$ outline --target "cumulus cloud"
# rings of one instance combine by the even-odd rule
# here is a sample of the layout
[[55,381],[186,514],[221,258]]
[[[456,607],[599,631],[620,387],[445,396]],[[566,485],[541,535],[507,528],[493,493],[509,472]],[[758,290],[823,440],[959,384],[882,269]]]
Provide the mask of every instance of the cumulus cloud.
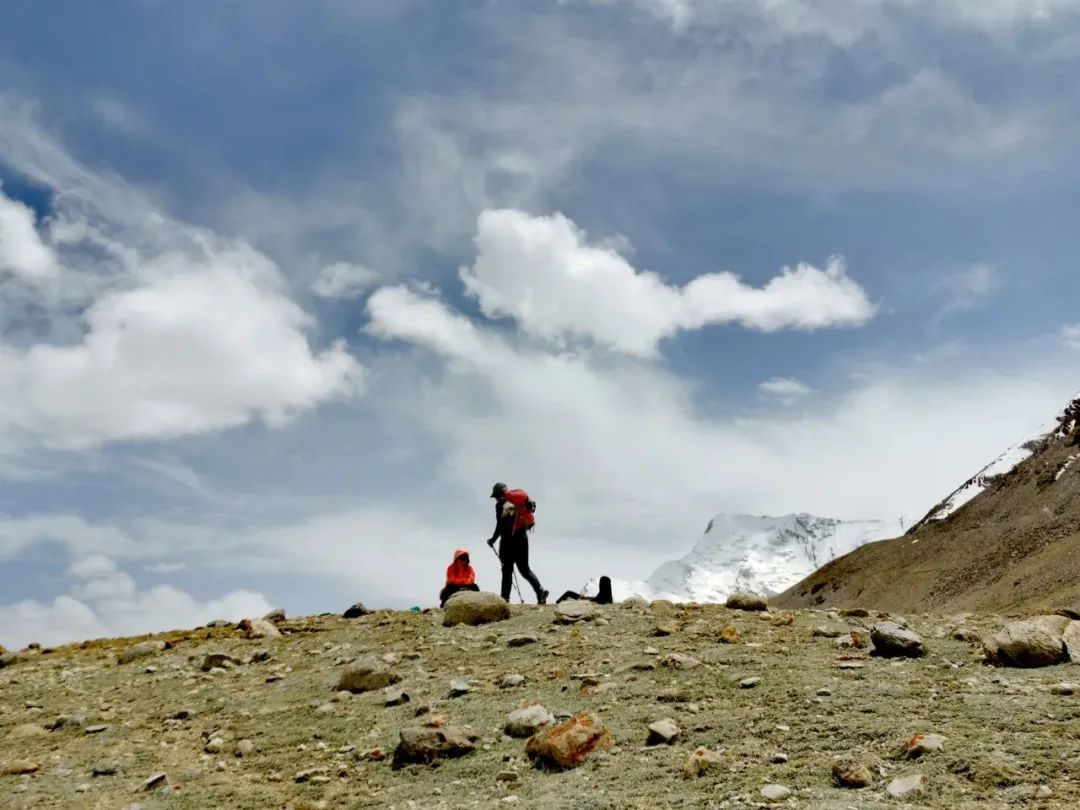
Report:
[[944,301],[935,318],[940,320],[949,315],[975,308],[999,292],[1003,284],[999,268],[992,265],[977,265],[945,276],[938,281],[937,286],[938,292],[944,297]]
[[0,638],[7,647],[18,648],[31,642],[52,645],[93,638],[132,635],[196,626],[220,618],[236,621],[242,618],[262,615],[272,608],[262,594],[241,590],[233,591],[219,598],[204,601],[168,584],[140,590],[132,578],[107,557],[97,555],[76,560],[67,571],[72,583],[71,592],[46,603],[34,599],[0,606]]
[[37,230],[35,213],[29,206],[6,195],[0,183],[0,274],[8,272],[27,280],[33,280],[52,275],[57,272],[57,261],[53,251]]
[[811,393],[812,389],[804,383],[796,379],[790,378],[774,377],[759,384],[758,389],[765,396],[779,401],[786,405],[790,405]]
[[378,274],[365,266],[343,262],[338,262],[323,268],[315,281],[311,286],[312,291],[321,297],[330,298],[354,298],[367,290],[378,280]]
[[[318,351],[308,340],[314,320],[289,298],[282,274],[274,262],[242,240],[229,240],[166,218],[128,187],[82,168],[31,124],[19,129],[9,121],[0,125],[0,145],[10,144],[18,167],[56,192],[55,224],[46,246],[24,205],[0,201],[0,256],[16,256],[18,267],[42,272],[53,252],[59,252],[64,266],[49,294],[24,298],[22,308],[65,340],[22,334],[17,342],[5,339],[3,318],[0,322],[0,431],[16,433],[53,448],[89,448],[109,441],[165,439],[232,428],[257,419],[276,427],[330,399],[356,394],[362,384],[362,368],[340,340]],[[21,151],[30,137],[40,138],[40,149]]]
[[589,245],[585,234],[564,215],[534,216],[513,209],[485,210],[478,219],[477,258],[472,267],[461,270],[462,281],[488,317],[511,316],[526,333],[554,342],[585,337],[610,350],[643,357],[655,354],[661,340],[681,330],[691,330],[714,324],[737,323],[751,329],[768,332],[788,328],[810,330],[827,327],[864,325],[876,310],[863,289],[847,275],[842,261],[834,258],[823,270],[804,263],[788,268],[759,288],[750,286],[731,273],[716,273],[700,276],[683,287],[669,285],[653,272],[639,271],[610,246]]

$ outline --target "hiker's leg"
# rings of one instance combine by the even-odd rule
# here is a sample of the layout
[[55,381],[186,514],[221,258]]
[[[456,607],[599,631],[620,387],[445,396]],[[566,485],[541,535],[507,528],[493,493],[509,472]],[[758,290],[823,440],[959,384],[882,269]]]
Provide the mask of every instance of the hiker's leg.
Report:
[[439,596],[440,602],[440,607],[445,607],[446,602],[453,593],[451,585],[446,585],[441,591]]
[[556,604],[560,603],[567,600],[580,600],[584,598],[581,594],[571,591],[567,591],[561,596],[556,600]]
[[501,595],[504,600],[509,602],[511,592],[514,562],[515,561],[514,550],[514,544],[512,538],[508,536],[504,536],[500,542],[499,556],[500,555],[502,577],[501,580]]
[[518,568],[524,578],[533,588],[539,600],[546,594],[536,575],[531,569],[529,563],[529,559],[528,538],[526,532],[523,530],[518,532],[515,536],[517,543],[517,552],[516,556]]

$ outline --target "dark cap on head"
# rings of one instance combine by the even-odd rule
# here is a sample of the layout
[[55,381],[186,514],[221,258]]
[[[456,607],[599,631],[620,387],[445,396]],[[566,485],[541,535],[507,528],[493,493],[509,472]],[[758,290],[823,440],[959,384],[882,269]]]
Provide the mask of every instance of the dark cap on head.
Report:
[[492,492],[490,498],[500,498],[506,493],[507,489],[507,484],[500,482],[498,482],[493,485]]

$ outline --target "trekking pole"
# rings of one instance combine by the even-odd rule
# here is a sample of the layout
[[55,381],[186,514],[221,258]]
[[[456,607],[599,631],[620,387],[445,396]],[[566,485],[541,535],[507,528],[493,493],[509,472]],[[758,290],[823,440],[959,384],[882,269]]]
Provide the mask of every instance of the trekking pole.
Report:
[[[524,600],[521,593],[517,578],[516,571],[512,572],[514,587],[519,598],[519,602],[524,605]],[[493,546],[489,546],[499,560],[501,566],[501,558]]]

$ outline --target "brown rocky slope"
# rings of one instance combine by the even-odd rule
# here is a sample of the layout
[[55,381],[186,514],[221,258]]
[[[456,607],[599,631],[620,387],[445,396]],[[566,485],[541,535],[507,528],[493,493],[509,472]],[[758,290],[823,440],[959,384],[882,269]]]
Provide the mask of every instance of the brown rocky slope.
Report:
[[829,563],[772,601],[783,607],[864,606],[887,610],[990,611],[1015,614],[1046,612],[1080,603],[1080,420],[1080,401],[1077,397],[1058,418],[1058,428],[1028,445],[1033,454],[1008,473],[982,481],[985,491],[943,519],[932,519],[944,504],[940,504],[903,537],[871,543]]

